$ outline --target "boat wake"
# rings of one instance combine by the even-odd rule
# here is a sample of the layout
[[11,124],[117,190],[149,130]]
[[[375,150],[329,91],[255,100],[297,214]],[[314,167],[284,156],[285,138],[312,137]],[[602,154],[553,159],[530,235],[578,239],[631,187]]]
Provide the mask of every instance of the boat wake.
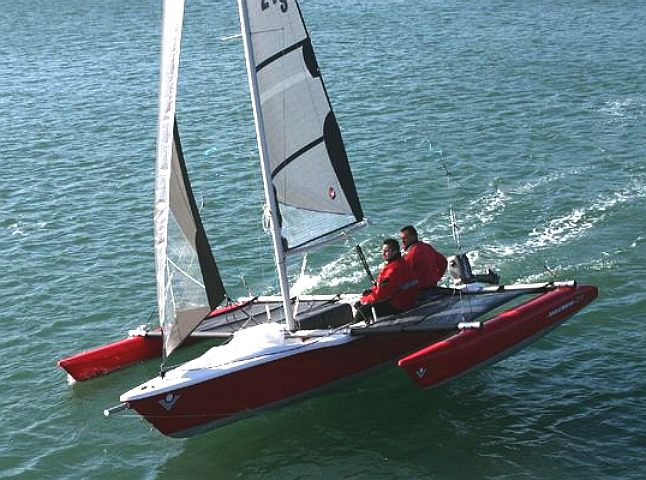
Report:
[[[499,263],[502,259],[521,258],[562,245],[569,244],[588,235],[592,229],[629,205],[646,197],[646,186],[636,182],[631,187],[599,196],[588,206],[576,207],[561,215],[546,219],[544,223],[529,230],[523,241],[509,243],[501,242],[481,245],[477,248],[468,249],[470,260],[476,268],[489,263]],[[502,216],[506,207],[519,201],[519,196],[539,190],[547,184],[580,173],[577,167],[550,174],[509,191],[498,188],[493,196],[483,195],[469,203],[467,212],[462,214],[463,221],[460,226],[463,234],[480,230],[483,224],[493,223],[497,218]],[[346,284],[361,285],[365,280],[365,276],[359,264],[351,259],[352,253],[346,253],[322,267],[319,273],[300,273],[291,290],[293,295],[310,293],[318,289],[335,287]],[[437,218],[434,214],[418,223],[432,242],[442,241],[450,236],[446,227],[437,223]],[[562,273],[591,268],[607,270],[612,262],[605,255],[589,261],[585,265],[557,266],[550,267]],[[527,282],[543,281],[547,273],[542,271],[517,280]],[[369,260],[372,270],[377,270],[379,259],[375,257]],[[633,241],[633,247],[639,243],[640,237]],[[443,240],[441,232],[445,230],[445,236]]]
[[618,117],[622,118],[629,117],[633,117],[637,118],[643,111],[646,103],[632,98],[604,102],[606,106],[600,108],[599,112],[610,117]]
[[646,187],[636,183],[632,188],[624,189],[613,193],[605,197],[600,197],[589,206],[575,208],[563,215],[547,220],[544,225],[533,228],[528,234],[529,239],[523,242],[493,246],[486,248],[497,256],[506,257],[525,255],[563,244],[568,244],[585,236],[589,230],[629,204],[646,197]]
[[595,203],[586,208],[580,209],[575,209],[567,215],[553,219],[541,230],[535,229],[529,235],[536,238],[528,243],[530,247],[541,247],[568,242],[579,237],[597,223],[605,220],[608,215],[612,215],[615,211],[636,200],[646,197],[646,188],[642,185],[636,185],[632,188],[616,192],[607,198],[601,198]]
[[[350,254],[346,253],[340,257],[322,266],[318,274],[313,274],[306,272],[302,272],[297,278],[290,289],[291,295],[301,295],[306,293],[310,293],[322,287],[329,288],[347,284],[359,285],[366,282],[365,273],[362,271],[358,261],[348,258]],[[375,272],[378,267],[373,265],[372,267]]]
[[35,222],[31,224],[20,221],[10,223],[7,227],[11,236],[16,237],[26,237],[30,235],[29,231],[34,229],[41,230],[47,226],[47,222],[43,221]]
[[506,206],[512,199],[511,195],[498,188],[494,194],[471,202],[471,206],[481,206],[480,211],[474,214],[474,218],[481,224],[487,224],[491,223],[504,212]]

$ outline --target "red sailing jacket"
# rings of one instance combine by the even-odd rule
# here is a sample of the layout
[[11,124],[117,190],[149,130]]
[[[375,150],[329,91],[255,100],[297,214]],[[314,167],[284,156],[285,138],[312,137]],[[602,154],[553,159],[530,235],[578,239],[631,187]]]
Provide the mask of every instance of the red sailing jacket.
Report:
[[405,310],[411,308],[415,302],[420,290],[415,274],[405,261],[400,257],[386,264],[380,272],[377,279],[377,285],[372,287],[369,293],[361,298],[361,303],[366,304],[389,300],[391,305],[398,310]]
[[442,277],[446,270],[447,266],[447,259],[430,245],[421,241],[418,241],[409,246],[405,253],[405,262],[412,268],[416,275],[421,289],[426,289],[435,286]]

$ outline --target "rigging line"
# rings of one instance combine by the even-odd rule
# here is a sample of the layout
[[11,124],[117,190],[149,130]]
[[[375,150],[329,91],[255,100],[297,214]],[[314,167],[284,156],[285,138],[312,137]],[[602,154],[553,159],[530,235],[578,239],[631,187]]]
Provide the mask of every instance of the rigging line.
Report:
[[247,289],[248,295],[250,297],[254,297],[255,295],[251,286],[247,284],[244,274],[240,274],[240,277],[242,285]]
[[157,305],[155,301],[155,304],[151,310],[146,321],[145,325],[150,328],[151,328],[151,324],[153,317],[155,314],[157,310]]
[[191,281],[203,289],[205,289],[205,286],[197,280],[191,276],[188,272],[184,271],[179,265],[174,262],[169,258],[167,260],[175,269],[181,273]]
[[377,283],[370,269],[367,261],[363,251],[360,245],[358,243],[355,248],[356,252],[363,267],[372,284],[376,286]]
[[[281,310],[282,306],[279,304],[272,308],[268,306],[270,304],[265,303],[266,309],[255,316],[254,317],[253,312],[249,314],[244,312],[247,316],[247,318],[242,325],[237,331],[242,330],[246,328],[251,324],[258,325],[272,322],[271,315],[272,312],[276,312]],[[261,314],[266,314],[267,321],[263,320]]]
[[[257,297],[253,298],[247,305],[243,305],[239,308],[233,310],[224,314],[227,321],[222,327],[229,327],[229,331],[235,332],[242,329],[246,328],[250,322],[256,324],[260,323],[255,319],[253,311],[254,302],[256,301]],[[242,314],[243,318],[237,318],[236,315],[238,312]],[[246,309],[250,309],[248,313]],[[242,326],[238,325],[242,323]],[[235,328],[237,324],[238,328]]]
[[240,39],[242,36],[241,32],[236,34],[234,34],[220,37],[220,41],[224,42],[227,41],[235,39]]
[[556,272],[555,272],[549,268],[546,262],[545,261],[543,266],[545,271],[551,275],[554,280],[558,279],[557,278]]
[[[452,203],[450,201],[449,208],[450,222],[454,241],[456,244],[458,255],[462,255],[462,248],[460,234],[460,228],[457,221],[457,217]],[[451,173],[444,159],[442,151],[439,149],[440,161],[445,171],[447,180],[447,190],[452,190],[451,179]],[[474,308],[472,300],[470,296],[467,296],[467,302],[471,318],[474,314]],[[463,298],[462,289],[459,289],[459,301],[462,302]]]
[[451,204],[450,206],[450,221],[452,230],[452,234],[457,247],[458,253],[461,253],[462,249],[461,241],[460,236],[460,229],[458,224],[456,214]]
[[[461,241],[459,231],[460,230],[454,208],[452,202],[449,205],[450,225],[451,223],[452,234],[459,254],[462,250]],[[440,157],[440,161],[445,171],[447,180],[447,190],[452,190],[451,181],[451,173],[445,161],[444,160],[442,150],[439,151]]]
[[314,251],[317,250],[323,246],[336,241],[341,238],[346,239],[346,240],[352,238],[352,231],[358,228],[361,228],[367,225],[367,222],[363,221],[359,222],[356,222],[343,226],[324,234],[318,236],[296,246],[291,247],[287,253],[287,255],[292,255],[310,251]]
[[447,179],[447,188],[449,189],[451,188],[450,179],[451,174],[443,158],[443,155],[441,150],[439,151],[441,160],[440,160],[445,171]]

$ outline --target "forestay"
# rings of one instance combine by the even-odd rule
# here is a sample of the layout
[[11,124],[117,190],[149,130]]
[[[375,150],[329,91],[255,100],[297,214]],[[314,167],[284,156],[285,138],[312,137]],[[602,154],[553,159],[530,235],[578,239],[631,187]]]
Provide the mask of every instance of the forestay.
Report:
[[255,105],[257,121],[263,122],[259,129],[266,148],[264,162],[269,166],[271,183],[269,194],[275,197],[278,210],[274,217],[279,224],[284,251],[294,250],[332,233],[340,231],[362,221],[363,214],[341,136],[298,5],[295,0],[238,0],[247,15],[242,17],[243,26],[249,33],[247,39],[251,66],[257,82],[259,104]]
[[184,0],[166,0],[164,6],[164,25],[162,41],[160,98],[158,128],[156,168],[154,221],[158,309],[164,340],[164,358],[168,356],[199,324],[206,314],[221,302],[225,295],[223,286],[205,234],[193,196],[184,161],[175,116],[175,107],[184,5]]

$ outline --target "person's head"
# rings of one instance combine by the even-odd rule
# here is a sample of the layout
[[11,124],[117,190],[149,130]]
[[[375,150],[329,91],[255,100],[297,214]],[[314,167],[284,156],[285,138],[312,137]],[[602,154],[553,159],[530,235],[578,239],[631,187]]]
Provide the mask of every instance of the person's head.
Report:
[[400,257],[401,255],[399,243],[395,239],[389,238],[384,240],[382,247],[382,253],[384,260],[388,261],[388,262]]
[[400,231],[400,236],[404,249],[408,248],[408,246],[418,241],[418,235],[416,230],[413,225],[408,225],[403,227]]

